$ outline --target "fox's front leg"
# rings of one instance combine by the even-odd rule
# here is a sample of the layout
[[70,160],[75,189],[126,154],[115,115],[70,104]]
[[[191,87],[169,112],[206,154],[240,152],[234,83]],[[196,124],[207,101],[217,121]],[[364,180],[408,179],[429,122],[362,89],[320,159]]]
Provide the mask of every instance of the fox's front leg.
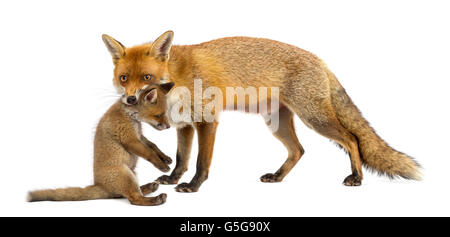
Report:
[[161,151],[155,144],[150,141],[144,136],[142,134],[141,139],[141,140],[155,152],[163,162],[167,164],[171,164],[172,163],[172,159]]
[[181,192],[197,192],[202,183],[207,179],[212,158],[213,151],[216,132],[218,124],[216,121],[212,123],[196,123],[195,126],[198,136],[199,151],[197,159],[197,168],[196,173],[194,177],[190,183],[183,183],[176,186],[176,191]]
[[176,159],[176,165],[170,176],[166,175],[160,177],[155,181],[161,184],[176,184],[182,176],[187,170],[192,146],[192,142],[194,133],[194,128],[189,125],[184,127],[177,129],[177,139],[178,141]]
[[137,138],[135,139],[130,139],[124,144],[125,148],[127,151],[132,153],[145,159],[154,165],[155,167],[164,172],[168,172],[170,169],[170,167],[160,159],[158,155],[149,147],[138,139]]

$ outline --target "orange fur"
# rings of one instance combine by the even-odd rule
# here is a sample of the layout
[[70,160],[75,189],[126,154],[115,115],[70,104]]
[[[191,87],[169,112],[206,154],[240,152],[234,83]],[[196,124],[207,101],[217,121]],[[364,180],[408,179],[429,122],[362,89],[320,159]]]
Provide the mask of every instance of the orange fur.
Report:
[[[154,80],[147,83],[158,83],[168,80],[174,82],[176,87],[187,87],[193,95],[194,87],[194,79],[201,79],[204,88],[212,86],[219,88],[225,96],[226,87],[278,87],[280,91],[279,99],[280,105],[280,128],[273,134],[287,147],[289,153],[287,160],[277,172],[265,175],[260,179],[265,182],[280,182],[297,162],[304,152],[296,136],[291,117],[296,114],[306,125],[322,135],[336,142],[349,152],[352,172],[344,181],[344,185],[361,185],[363,164],[391,177],[398,176],[414,179],[420,179],[419,165],[409,157],[389,147],[370,127],[356,108],[342,87],[323,61],[313,54],[291,45],[267,39],[243,37],[231,37],[219,39],[195,45],[177,46],[167,46],[172,43],[173,32],[169,31],[160,36],[155,42],[128,48],[119,43],[107,44],[108,48],[120,45],[117,49],[110,50],[111,54],[124,51],[123,56],[115,60],[114,83],[118,84],[120,75],[129,74],[131,81],[125,85],[125,96],[130,95],[142,86],[140,79],[144,73],[150,72],[155,75]],[[207,178],[217,124],[207,125],[203,122],[190,124],[199,132],[199,151],[196,176],[190,183],[177,185],[177,191],[186,192],[197,191],[203,181]],[[178,153],[177,166],[171,176],[164,176],[159,179],[159,183],[176,183],[185,171],[189,155],[182,152],[191,150],[190,128],[184,131],[180,130],[178,139],[185,142],[178,145]],[[110,37],[109,41],[119,42]],[[227,105],[222,104],[223,109]]]

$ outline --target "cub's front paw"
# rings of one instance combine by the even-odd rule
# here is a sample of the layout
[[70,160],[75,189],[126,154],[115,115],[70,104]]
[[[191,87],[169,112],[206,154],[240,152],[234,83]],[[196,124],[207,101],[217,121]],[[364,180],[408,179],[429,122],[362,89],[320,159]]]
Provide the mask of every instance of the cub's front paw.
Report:
[[189,183],[182,183],[178,185],[175,188],[176,191],[179,192],[189,193],[196,192],[198,191],[198,187],[196,187]]
[[179,179],[174,178],[171,176],[165,175],[160,176],[158,179],[157,179],[154,181],[160,184],[177,184],[178,180]]
[[173,162],[171,158],[169,156],[162,154],[158,156],[160,157],[159,158],[166,164],[169,165]]
[[165,173],[169,172],[170,171],[170,167],[166,164],[162,163],[164,164],[158,164],[157,168],[161,171]]
[[261,176],[260,180],[263,182],[272,182],[270,183],[277,182],[281,182],[282,180],[282,179],[279,175],[271,173],[267,173],[269,174],[266,174],[262,176]]

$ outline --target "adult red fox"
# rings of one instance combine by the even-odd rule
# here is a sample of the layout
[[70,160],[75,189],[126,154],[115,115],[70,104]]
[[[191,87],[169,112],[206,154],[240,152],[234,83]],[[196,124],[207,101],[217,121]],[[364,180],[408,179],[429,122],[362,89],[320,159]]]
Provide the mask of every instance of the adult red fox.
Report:
[[[194,95],[194,80],[201,79],[203,88],[212,87],[217,88],[225,94],[227,87],[253,88],[268,87],[279,88],[279,108],[275,112],[279,119],[279,127],[272,133],[284,144],[288,151],[288,158],[277,172],[262,175],[261,182],[281,182],[305,152],[296,136],[293,121],[294,113],[309,127],[340,145],[349,153],[352,173],[342,182],[348,186],[360,186],[363,177],[362,165],[391,177],[402,177],[408,179],[420,180],[419,164],[410,157],[389,147],[368,124],[336,78],[323,61],[313,54],[294,46],[268,39],[241,37],[223,38],[195,45],[172,46],[173,32],[169,30],[153,42],[128,48],[108,35],[103,35],[103,40],[113,58],[114,68],[114,84],[119,93],[123,94],[122,101],[127,104],[133,104],[138,93],[145,85],[153,83],[174,82],[176,87],[168,94],[168,101],[175,101],[178,95],[172,92],[179,87],[185,87]],[[197,160],[197,171],[191,182],[179,184],[175,189],[180,192],[196,192],[203,182],[207,179],[212,156],[217,125],[217,121],[200,121],[177,124],[178,143],[176,165],[170,176],[161,176],[157,181],[162,184],[176,184],[186,170],[191,150],[194,128],[198,134],[199,152]],[[245,106],[251,106],[251,100],[245,99]],[[192,111],[197,104],[192,103]],[[230,108],[223,103],[223,108]]]

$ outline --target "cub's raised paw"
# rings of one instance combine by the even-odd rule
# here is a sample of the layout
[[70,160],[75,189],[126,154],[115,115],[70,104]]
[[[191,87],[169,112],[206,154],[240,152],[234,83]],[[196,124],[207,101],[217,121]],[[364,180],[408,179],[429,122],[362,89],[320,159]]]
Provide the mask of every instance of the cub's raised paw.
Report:
[[158,169],[163,172],[166,173],[170,171],[170,167],[166,164],[164,163],[161,165],[157,166]]
[[176,184],[178,181],[179,180],[171,177],[171,176],[165,175],[163,175],[161,176],[154,181],[160,184]]
[[178,185],[175,188],[176,191],[179,192],[189,193],[193,192],[197,192],[198,190],[198,188],[197,188],[192,185],[188,183],[182,183]]
[[162,155],[157,156],[166,164],[169,165],[173,162],[171,158],[167,156],[162,154]]
[[260,180],[263,182],[273,183],[274,182],[281,182],[282,180],[282,179],[279,175],[271,173],[267,173],[269,174],[266,174],[262,176],[261,176]]
[[361,178],[358,176],[352,174],[352,175],[347,176],[344,180],[343,183],[346,186],[360,186],[361,184]]

